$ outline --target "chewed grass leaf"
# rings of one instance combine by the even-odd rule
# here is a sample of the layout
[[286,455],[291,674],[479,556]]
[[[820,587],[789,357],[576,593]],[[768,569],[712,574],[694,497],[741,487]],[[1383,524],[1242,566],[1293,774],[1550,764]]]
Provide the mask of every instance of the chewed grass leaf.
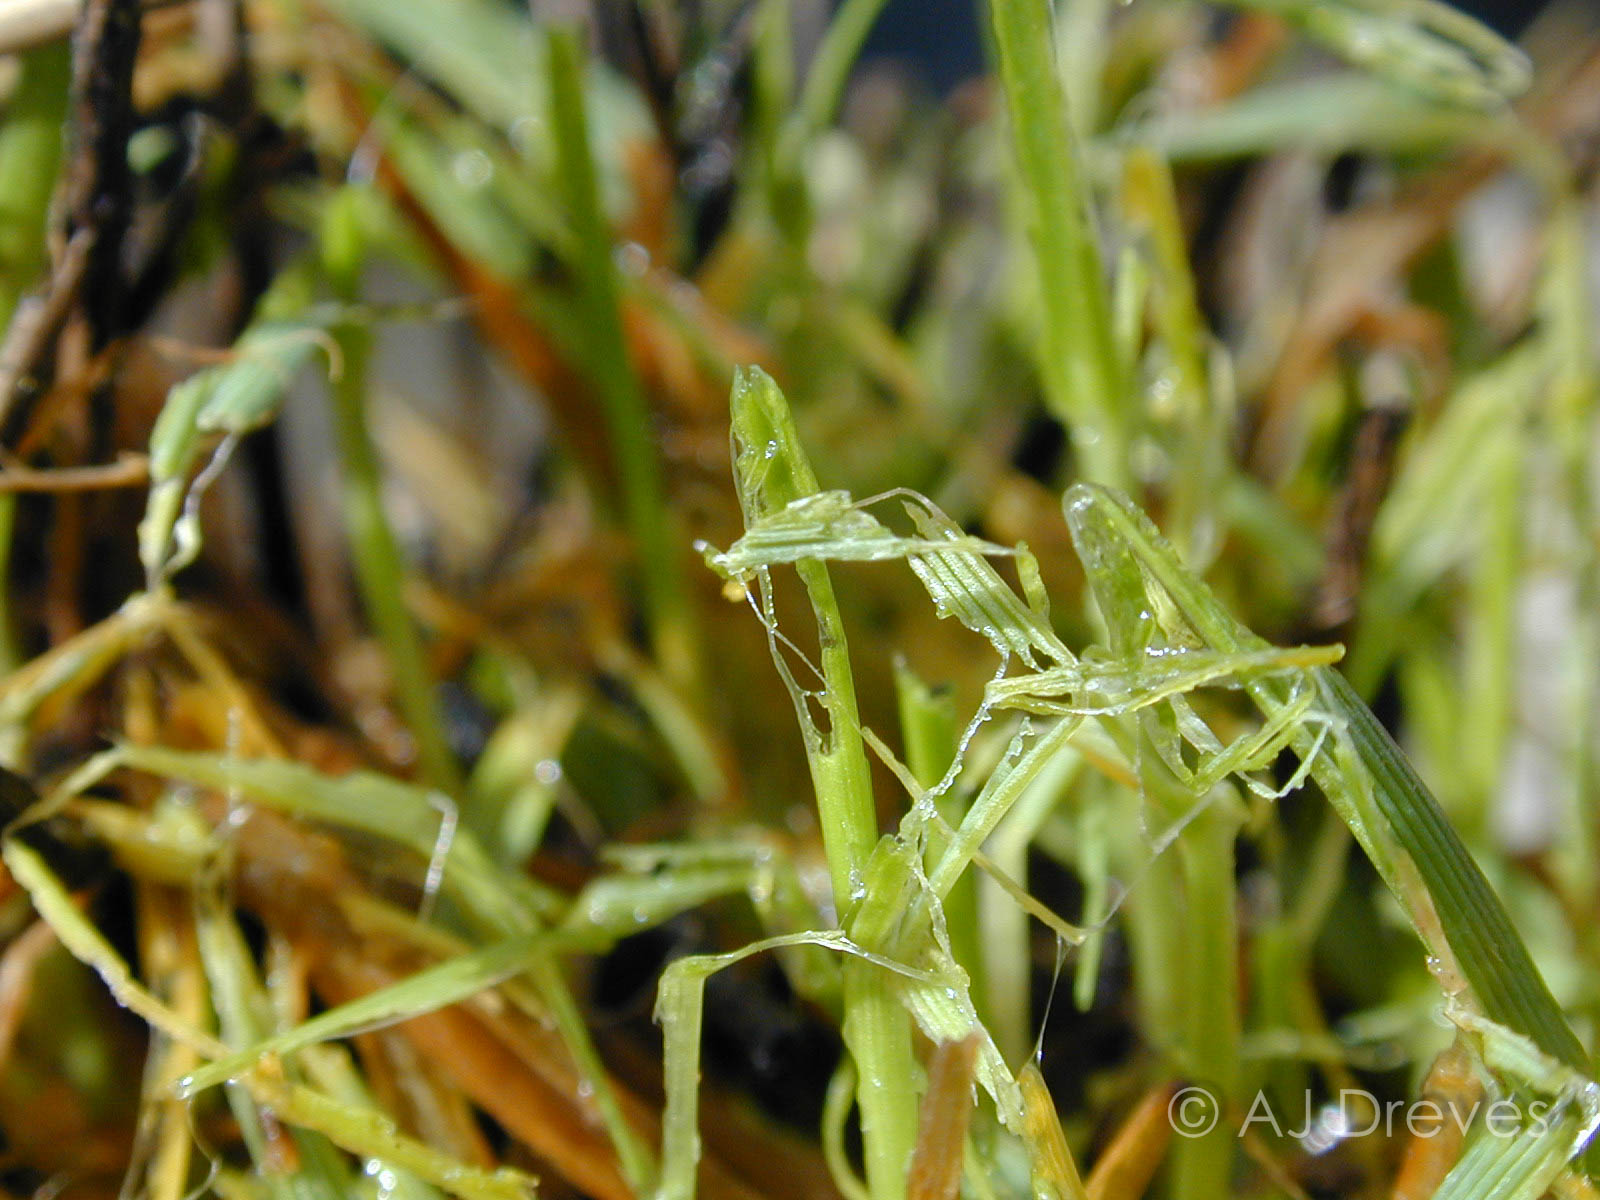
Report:
[[[1322,741],[1305,723],[1288,731],[1288,740],[1386,877],[1436,960],[1455,963],[1488,1016],[1533,1039],[1548,1054],[1580,1069],[1588,1060],[1500,903],[1421,779],[1342,676],[1323,666],[1309,673],[1322,719],[1337,744],[1336,752],[1321,753]],[[1087,562],[1105,565],[1119,560],[1136,564],[1140,586],[1157,612],[1169,613],[1163,626],[1185,640],[1198,634],[1213,650],[1236,651],[1261,647],[1262,641],[1239,625],[1202,583],[1187,573],[1154,527],[1125,497],[1080,486],[1067,494],[1067,516]],[[1248,685],[1252,698],[1270,720],[1294,699],[1284,684],[1264,677]],[[1132,595],[1120,585],[1112,596],[1102,598],[1102,609],[1126,611]],[[1397,869],[1396,859],[1409,861],[1409,870]],[[1413,870],[1421,886],[1410,883]]]

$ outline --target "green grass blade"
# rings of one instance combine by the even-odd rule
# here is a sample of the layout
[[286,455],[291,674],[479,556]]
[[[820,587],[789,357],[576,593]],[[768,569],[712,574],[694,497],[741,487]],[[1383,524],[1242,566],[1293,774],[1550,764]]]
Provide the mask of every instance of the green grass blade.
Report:
[[398,5],[379,0],[335,0],[329,8],[395,50],[483,118],[508,131],[521,119],[541,115],[545,67],[542,41],[524,12],[484,0],[420,0]]
[[1349,74],[1274,82],[1257,87],[1219,107],[1168,112],[1116,126],[1109,136],[1119,143],[1149,147],[1173,163],[1242,159],[1294,149],[1334,154],[1355,150],[1415,154],[1466,141],[1489,144],[1512,141],[1518,134],[1513,123],[1436,104],[1381,80]]
[[[383,1111],[349,1053],[342,1049],[325,1046],[301,1055],[301,1063],[318,1088],[335,1101],[357,1110],[364,1110],[377,1114]],[[380,1158],[369,1158],[363,1166],[363,1173],[374,1178],[381,1192],[387,1191],[391,1200],[440,1200],[445,1193],[439,1188],[406,1169]]]
[[[271,1024],[271,1006],[243,935],[222,897],[217,858],[213,858],[196,883],[196,935],[198,948],[223,1038],[231,1046],[247,1045],[262,1037]],[[230,1086],[226,1096],[260,1174],[283,1200],[337,1200],[348,1193],[351,1182],[347,1166],[320,1135],[301,1130],[292,1134],[299,1165],[286,1177],[272,1169],[273,1158],[264,1136],[263,1116],[256,1102],[246,1089]]]
[[[829,722],[826,734],[815,725],[803,697],[796,698],[819,807],[835,897],[841,917],[855,904],[852,893],[879,836],[847,642],[829,574],[820,558],[797,559],[795,567],[810,596],[819,630],[824,687],[822,703]],[[747,528],[797,503],[804,504],[818,493],[817,479],[802,448],[787,404],[774,381],[758,368],[747,368],[736,374],[731,401],[733,433],[736,445],[735,475]]]
[[[923,790],[935,788],[954,762],[958,751],[959,729],[951,693],[928,686],[904,661],[895,662],[896,695],[907,767]],[[967,972],[980,1012],[984,1012],[986,992],[983,949],[979,924],[977,881],[969,874],[957,881],[943,899],[943,910],[953,958]],[[964,814],[962,802],[949,788],[933,801],[942,820],[927,827],[923,866],[930,871],[946,849],[949,840],[945,830],[959,827]]]
[[118,1003],[171,1039],[213,1059],[228,1053],[227,1047],[208,1034],[191,1027],[174,1010],[137,982],[127,962],[78,908],[69,892],[40,854],[14,835],[8,835],[3,842],[3,860],[12,877],[26,890],[39,916],[51,926],[62,944],[73,956],[96,972]]
[[[453,798],[464,795],[464,783],[447,735],[421,632],[406,605],[406,566],[383,506],[381,468],[367,418],[371,332],[354,320],[344,320],[332,330],[340,352],[341,371],[330,387],[332,425],[341,469],[341,495],[346,534],[364,609],[385,652],[393,676],[395,696],[415,743],[418,763],[430,782]],[[350,304],[358,298],[365,264],[366,240],[360,211],[361,195],[353,185],[335,191],[323,210],[321,253],[325,271],[339,299]]]
[[[444,813],[427,790],[373,772],[357,771],[335,779],[300,763],[269,759],[240,760],[214,754],[179,751],[157,746],[125,745],[119,752],[126,765],[171,779],[182,780],[226,794],[233,792],[252,802],[282,812],[385,838],[407,847],[425,863],[434,855]],[[565,903],[525,877],[499,868],[469,831],[456,829],[444,865],[442,889],[458,901],[481,929],[511,932],[529,928],[539,917],[556,913]]]
[[1528,88],[1532,70],[1526,56],[1479,21],[1439,0],[1401,0],[1377,5],[1356,0],[1231,0],[1234,5],[1280,16],[1351,63],[1442,102],[1475,109],[1496,108]]
[[196,372],[171,389],[150,434],[150,492],[146,513],[138,528],[140,558],[151,591],[196,557],[201,549],[197,497],[217,468],[209,466],[191,483],[206,435],[219,434],[225,437],[223,457],[236,439],[269,423],[298,374],[320,348],[334,361],[334,344],[327,330],[332,315],[310,313],[311,273],[303,266],[283,269],[258,305],[255,319],[234,344],[228,362]]
[[1532,1038],[1546,1053],[1580,1070],[1587,1070],[1588,1057],[1538,972],[1504,908],[1429,791],[1394,742],[1343,676],[1325,667],[1318,671],[1318,682],[1335,718],[1341,722],[1366,771],[1371,775],[1375,801],[1397,843],[1412,860],[1432,898],[1442,930],[1460,968],[1490,1018]]
[[[823,561],[807,558],[794,566],[810,597],[818,628],[823,686],[821,702],[827,717],[827,733],[818,729],[805,696],[790,677],[776,640],[766,567],[758,572],[774,658],[791,691],[805,741],[838,915],[848,923],[878,834],[876,817],[847,641],[828,569]],[[909,1018],[880,975],[852,962],[844,971],[844,1037],[856,1062],[869,1185],[875,1200],[896,1200],[902,1194],[916,1131],[916,1098]],[[773,380],[756,368],[736,373],[731,401],[736,482],[747,525],[818,492],[815,475],[801,447],[788,405]]]
[[19,59],[20,73],[0,127],[0,177],[8,182],[0,198],[0,331],[6,330],[26,288],[31,287],[44,265],[47,246],[45,236],[49,204],[56,178],[63,137],[63,124],[69,92],[70,56],[67,44],[60,42],[31,50]]
[[1536,1200],[1545,1195],[1573,1156],[1573,1144],[1578,1122],[1570,1116],[1562,1114],[1545,1117],[1541,1127],[1533,1127],[1512,1136],[1496,1136],[1486,1129],[1479,1129],[1462,1156],[1434,1193],[1434,1200]]
[[582,344],[586,368],[599,396],[622,496],[622,508],[643,582],[646,616],[656,653],[670,679],[693,691],[700,681],[699,655],[680,554],[653,436],[652,417],[631,364],[622,321],[612,235],[607,227],[585,106],[583,49],[577,30],[557,28],[548,35],[550,103],[559,178],[576,241],[579,308],[585,332]]
[[957,547],[978,554],[1012,554],[1007,548],[952,532],[946,537],[941,530],[920,538],[897,535],[863,508],[857,506],[847,492],[832,490],[801,497],[751,523],[743,536],[726,551],[707,551],[707,564],[727,578],[745,578],[761,567],[795,563],[805,559],[840,561],[885,561]]
[[337,1101],[309,1087],[251,1075],[246,1077],[246,1085],[259,1103],[271,1109],[279,1120],[299,1128],[316,1131],[344,1150],[364,1160],[378,1160],[403,1169],[461,1200],[530,1200],[536,1193],[537,1179],[508,1166],[488,1170],[465,1163],[403,1133],[394,1120],[377,1111]]
[[1087,181],[1078,159],[1057,68],[1052,7],[1048,0],[990,0],[989,11],[1011,130],[1028,239],[1037,267],[1043,326],[1037,356],[1049,409],[1067,426],[1082,474],[1092,480],[1117,486],[1128,483],[1129,408],[1113,337],[1106,284],[1095,239]]
[[[664,1074],[666,1094],[663,1123],[661,1180],[658,1195],[663,1200],[687,1200],[695,1194],[695,1169],[700,1157],[698,1110],[700,1044],[705,982],[712,974],[756,954],[795,946],[816,946],[847,955],[875,974],[894,973],[941,984],[940,980],[863,949],[838,930],[777,936],[757,942],[728,953],[676,959],[664,972],[658,989],[655,1016],[664,1031]],[[875,1188],[870,1192],[875,1199],[885,1194]]]
[[[1547,1054],[1580,1070],[1587,1070],[1587,1056],[1534,965],[1505,910],[1419,776],[1342,675],[1323,666],[1312,671],[1320,704],[1343,753],[1317,754],[1315,732],[1303,725],[1291,743],[1303,759],[1313,757],[1312,774],[1379,867],[1443,970],[1452,961],[1490,1018],[1530,1038]],[[1081,484],[1067,493],[1066,513],[1097,594],[1103,586],[1147,588],[1152,610],[1163,611],[1172,632],[1222,650],[1246,650],[1266,644],[1237,623],[1202,583],[1188,574],[1154,526],[1125,497]],[[1253,700],[1269,718],[1287,702],[1283,685],[1260,679],[1246,686]],[[1404,871],[1416,872],[1422,895],[1405,884]]]
[[337,1007],[200,1068],[178,1081],[178,1094],[187,1099],[212,1086],[241,1077],[270,1057],[282,1058],[308,1046],[397,1023],[460,1002],[527,969],[535,951],[553,943],[556,935],[541,933],[511,938],[429,967],[408,978]]
[[808,140],[833,120],[842,102],[850,73],[875,22],[885,6],[886,0],[845,0],[834,14],[816,51],[804,81],[793,118]]

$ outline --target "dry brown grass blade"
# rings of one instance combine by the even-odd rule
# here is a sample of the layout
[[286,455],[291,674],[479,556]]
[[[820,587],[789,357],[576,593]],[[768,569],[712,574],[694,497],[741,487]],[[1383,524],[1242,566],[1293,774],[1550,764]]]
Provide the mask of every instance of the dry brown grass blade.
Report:
[[9,943],[0,955],[0,1072],[10,1059],[18,1028],[28,1003],[34,972],[41,958],[57,944],[53,930],[46,921],[36,921]]
[[[533,1070],[467,1006],[457,1006],[407,1020],[397,1031],[545,1165],[584,1192],[603,1200],[630,1200],[634,1194],[621,1173],[602,1127],[581,1109],[575,1089],[564,1091]],[[323,960],[313,975],[319,993],[337,1005],[399,981],[404,975],[367,958],[335,951]],[[553,1055],[561,1052],[558,1044],[544,1048]]]
[[[412,1019],[395,1028],[436,1072],[488,1114],[554,1172],[600,1200],[627,1200],[634,1194],[619,1170],[609,1139],[587,1099],[579,1074],[556,1033],[491,996]],[[237,832],[239,901],[291,941],[306,958],[316,991],[326,1004],[341,1004],[395,983],[425,966],[414,949],[366,929],[358,936],[346,920],[339,901],[363,890],[336,844],[272,813],[252,812]],[[747,1200],[757,1195],[723,1164],[711,1159],[702,1168],[701,1191],[712,1200]],[[629,1122],[652,1137],[659,1127],[659,1111],[613,1082]]]
[[123,454],[113,463],[72,468],[34,469],[23,466],[11,466],[0,470],[0,493],[17,492],[49,492],[82,491],[143,486],[148,482],[148,459],[143,455]]
[[1425,1134],[1414,1134],[1407,1142],[1392,1194],[1393,1200],[1425,1200],[1433,1195],[1459,1158],[1465,1139],[1463,1126],[1468,1125],[1484,1094],[1484,1086],[1475,1069],[1471,1054],[1459,1039],[1436,1057],[1426,1077],[1422,1090],[1423,1100],[1443,1110],[1443,1117],[1437,1129]]
[[1033,1172],[1036,1183],[1044,1183],[1062,1200],[1087,1200],[1086,1192],[1047,1086],[1037,1065],[1031,1059],[1016,1075],[1024,1106],[1026,1136],[1033,1161]]
[[907,1200],[953,1200],[959,1193],[967,1131],[973,1104],[973,1070],[980,1042],[976,1033],[958,1041],[942,1042],[934,1047],[928,1063],[928,1088],[921,1103],[918,1136],[907,1184]]
[[1392,353],[1380,352],[1367,361],[1364,374],[1366,408],[1361,414],[1352,443],[1350,462],[1344,484],[1337,495],[1326,539],[1327,558],[1312,607],[1312,620],[1324,630],[1336,631],[1354,617],[1373,524],[1392,477],[1398,443],[1408,423],[1408,391],[1403,363]]
[[465,1093],[453,1085],[433,1061],[422,1054],[410,1040],[394,1029],[356,1036],[353,1042],[367,1078],[385,1110],[392,1113],[423,1140],[461,1160],[484,1169],[492,1169],[498,1162]]
[[[577,1076],[554,1032],[544,1031],[537,1050],[520,1053],[484,1023],[481,1006],[460,1005],[407,1021],[396,1029],[450,1081],[562,1177],[602,1200],[628,1200],[632,1193],[619,1170],[603,1128],[583,1109]],[[369,930],[357,937],[339,908],[339,898],[363,890],[335,844],[273,814],[254,812],[239,829],[238,894],[240,902],[293,942],[307,960],[313,985],[326,1004],[341,1004],[397,982],[424,965],[412,949],[390,943]],[[528,1069],[532,1058],[542,1070]]]
[[1092,1168],[1085,1183],[1088,1200],[1136,1200],[1144,1195],[1164,1157],[1173,1132],[1168,1109],[1174,1090],[1172,1082],[1162,1082],[1147,1092],[1123,1122]]
[[[134,889],[139,916],[140,956],[153,990],[171,1005],[175,1012],[198,1027],[204,1025],[208,1012],[208,990],[199,956],[190,892],[141,881]],[[196,1149],[189,1105],[172,1091],[172,1084],[201,1061],[191,1047],[168,1041],[151,1049],[160,1058],[157,1070],[146,1075],[153,1083],[144,1100],[154,1113],[154,1133],[147,1143],[148,1159],[145,1164],[134,1163],[130,1181],[141,1164],[151,1200],[182,1200],[189,1188],[189,1170]]]

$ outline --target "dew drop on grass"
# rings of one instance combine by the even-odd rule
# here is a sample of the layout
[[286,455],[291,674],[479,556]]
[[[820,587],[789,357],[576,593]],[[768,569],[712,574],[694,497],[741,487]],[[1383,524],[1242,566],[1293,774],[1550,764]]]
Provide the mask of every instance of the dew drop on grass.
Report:
[[618,246],[614,253],[617,268],[625,277],[636,278],[644,277],[651,265],[651,257],[647,248],[637,242],[629,241]]
[[494,175],[494,165],[485,152],[475,149],[469,149],[457,154],[452,162],[452,172],[457,182],[463,187],[471,189],[479,189],[488,184]]
[[1426,965],[1430,974],[1447,997],[1459,996],[1467,990],[1467,983],[1455,966],[1440,956],[1429,954],[1426,958]]
[[394,1171],[378,1159],[369,1159],[364,1166],[364,1173],[375,1180],[377,1186],[375,1194],[378,1200],[388,1200],[397,1188],[398,1180]]
[[1600,1129],[1600,1083],[1590,1079],[1582,1088],[1577,1097],[1577,1101],[1584,1116],[1584,1120],[1575,1137],[1572,1151],[1574,1155],[1585,1149]]
[[520,153],[527,155],[537,148],[543,135],[543,124],[539,118],[529,115],[517,117],[510,127],[510,139]]

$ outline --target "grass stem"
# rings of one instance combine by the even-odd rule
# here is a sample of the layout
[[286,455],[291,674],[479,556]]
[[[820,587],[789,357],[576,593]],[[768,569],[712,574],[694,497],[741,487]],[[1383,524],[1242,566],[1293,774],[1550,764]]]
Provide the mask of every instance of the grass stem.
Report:
[[[809,596],[818,631],[827,731],[817,729],[802,693],[796,695],[837,910],[842,927],[849,930],[869,857],[879,838],[870,777],[844,625],[826,564],[817,559],[802,559],[794,566]],[[869,1189],[874,1200],[901,1200],[916,1138],[917,1099],[909,1017],[882,971],[868,963],[852,960],[844,965],[844,1038],[858,1069],[857,1089]],[[819,491],[817,480],[800,444],[788,405],[774,382],[757,368],[737,373],[732,396],[732,420],[740,449],[736,465],[747,522]]]
[[[416,742],[421,771],[432,785],[457,798],[463,794],[459,767],[449,746],[421,636],[405,604],[405,568],[396,539],[383,510],[381,470],[367,422],[366,409],[371,336],[367,330],[348,320],[334,329],[343,369],[331,385],[331,413],[342,476],[342,504],[354,568],[364,607],[389,660],[398,703]],[[361,258],[356,196],[347,190],[329,202],[323,234],[324,263],[332,286],[341,299],[352,302],[359,294]]]
[[622,496],[622,509],[642,578],[645,614],[653,646],[668,678],[695,694],[701,683],[699,653],[681,559],[682,538],[674,531],[656,449],[652,417],[631,363],[622,319],[612,241],[591,146],[583,92],[583,46],[575,28],[554,28],[549,34],[549,81],[559,176],[577,247],[575,265],[584,331],[580,344],[585,366],[599,398]]
[[991,0],[989,9],[1013,143],[1029,243],[1037,265],[1042,323],[1037,352],[1048,407],[1068,428],[1081,475],[1091,481],[1126,487],[1128,483],[1125,389],[1116,353],[1104,276],[1094,233],[1087,183],[1077,157],[1056,62],[1052,7],[1047,0]]

